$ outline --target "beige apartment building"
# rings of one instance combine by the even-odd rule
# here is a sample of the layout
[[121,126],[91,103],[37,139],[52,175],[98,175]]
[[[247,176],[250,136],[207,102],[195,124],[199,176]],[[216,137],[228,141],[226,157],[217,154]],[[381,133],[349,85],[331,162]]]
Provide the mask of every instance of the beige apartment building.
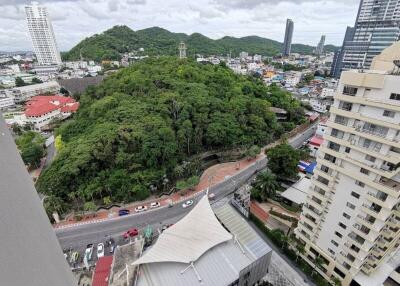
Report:
[[304,204],[299,224],[295,231],[296,237],[305,244],[306,253],[302,256],[313,266],[317,256],[324,261],[318,269],[319,274],[332,281],[339,279],[342,285],[382,285],[387,278],[400,283],[399,267],[400,263],[399,239],[400,235],[400,71],[400,43],[399,41],[374,58],[370,70],[353,70],[343,72],[335,95],[327,130],[317,158],[318,163],[312,181],[311,189]]

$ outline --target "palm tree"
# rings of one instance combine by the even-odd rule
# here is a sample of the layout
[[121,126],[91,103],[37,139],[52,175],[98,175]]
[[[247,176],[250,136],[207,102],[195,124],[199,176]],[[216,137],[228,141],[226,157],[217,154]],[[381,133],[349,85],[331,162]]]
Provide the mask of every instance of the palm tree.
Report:
[[258,192],[262,200],[266,200],[268,198],[274,198],[276,194],[276,191],[278,187],[278,184],[276,179],[276,175],[271,172],[271,171],[267,170],[259,174],[253,184],[253,186]]
[[297,254],[296,258],[296,262],[297,262],[299,257],[305,253],[305,249],[304,245],[298,243],[296,246],[296,250],[297,250],[296,254]]
[[313,270],[311,274],[311,277],[316,271],[317,266],[319,269],[320,267],[324,262],[325,261],[321,258],[323,257],[317,256],[314,261],[314,266]]

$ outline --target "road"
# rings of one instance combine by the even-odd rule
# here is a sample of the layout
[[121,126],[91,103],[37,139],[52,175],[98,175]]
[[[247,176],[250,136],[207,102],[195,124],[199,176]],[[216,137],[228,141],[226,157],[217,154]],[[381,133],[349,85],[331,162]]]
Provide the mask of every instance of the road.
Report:
[[[184,209],[180,203],[171,207],[165,206],[158,209],[150,210],[142,213],[113,218],[109,220],[93,223],[86,224],[55,230],[61,246],[64,249],[71,248],[75,251],[83,253],[87,244],[91,243],[95,244],[106,241],[106,237],[113,237],[116,242],[121,244],[123,243],[122,234],[129,228],[134,227],[142,230],[149,225],[153,227],[154,230],[161,229],[164,224],[172,224],[178,221],[190,211],[192,207]],[[214,193],[215,197],[213,203],[226,202],[226,197],[233,193],[237,189],[249,180],[259,171],[266,167],[267,159],[263,158],[237,174],[210,188],[210,192]],[[310,138],[314,133],[315,127],[313,126],[289,141],[289,144],[296,148],[301,147],[304,141]],[[194,199],[196,205],[198,198]]]

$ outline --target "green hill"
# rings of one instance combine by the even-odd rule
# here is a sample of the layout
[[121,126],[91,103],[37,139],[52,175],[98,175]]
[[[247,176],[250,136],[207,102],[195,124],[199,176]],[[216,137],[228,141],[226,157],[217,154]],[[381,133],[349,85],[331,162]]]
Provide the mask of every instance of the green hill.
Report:
[[[216,40],[211,39],[199,33],[188,35],[181,33],[173,33],[161,28],[156,27],[135,31],[126,26],[114,26],[114,27],[102,33],[86,38],[69,51],[63,54],[64,60],[76,60],[80,58],[80,55],[87,60],[119,60],[122,53],[129,52],[141,48],[145,48],[145,54],[152,55],[176,55],[178,45],[182,40],[188,45],[188,55],[200,54],[207,55],[226,55],[231,51],[233,56],[237,56],[242,51],[246,51],[252,54],[259,54],[267,56],[275,55],[279,53],[282,47],[282,43],[272,40],[255,36],[251,36],[240,38],[230,37],[226,37]],[[308,45],[296,44],[292,44],[292,51],[296,53],[307,54],[311,54],[314,48]],[[327,45],[327,51],[336,50],[335,46]]]
[[[106,78],[101,85],[89,88],[80,98],[81,107],[72,119],[64,123],[56,130],[57,140],[61,138],[60,149],[51,165],[41,175],[37,183],[38,192],[48,195],[46,202],[49,212],[56,210],[63,212],[70,209],[80,209],[87,204],[94,202],[101,204],[104,197],[108,197],[107,201],[118,202],[128,202],[146,198],[152,193],[159,193],[172,188],[177,180],[189,178],[200,173],[199,161],[192,156],[211,150],[230,150],[247,147],[254,145],[263,146],[274,140],[303,120],[304,111],[297,100],[293,99],[291,95],[275,87],[266,87],[259,79],[236,75],[224,65],[203,65],[189,59],[180,61],[173,57],[148,58]],[[269,111],[270,105],[287,109],[289,122],[278,123],[275,114]]]

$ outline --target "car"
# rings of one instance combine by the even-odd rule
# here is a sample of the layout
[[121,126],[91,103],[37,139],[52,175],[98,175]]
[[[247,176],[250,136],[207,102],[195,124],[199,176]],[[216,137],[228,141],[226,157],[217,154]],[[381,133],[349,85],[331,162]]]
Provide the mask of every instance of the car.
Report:
[[150,205],[150,207],[151,209],[160,207],[160,203],[158,202],[152,202]]
[[121,209],[118,211],[118,215],[121,216],[127,215],[130,214],[130,210],[126,209]]
[[139,233],[137,229],[135,228],[130,228],[132,229],[128,229],[123,235],[123,238],[126,239],[130,238],[131,237],[137,236]]
[[182,204],[183,209],[184,208],[186,208],[192,206],[194,202],[192,201],[194,200],[189,200],[185,202]]
[[215,194],[214,193],[210,193],[208,196],[209,200],[211,200],[215,199]]
[[90,261],[92,259],[94,247],[93,244],[88,244],[86,249],[85,252],[85,256],[87,259],[87,261]]
[[110,239],[106,241],[106,246],[109,246],[110,250],[108,251],[111,253],[113,253],[115,248],[115,242],[113,238],[110,238]]
[[99,243],[97,246],[97,257],[99,258],[104,256],[104,245],[103,243]]
[[135,209],[135,211],[136,213],[143,212],[147,210],[147,206],[137,206]]

